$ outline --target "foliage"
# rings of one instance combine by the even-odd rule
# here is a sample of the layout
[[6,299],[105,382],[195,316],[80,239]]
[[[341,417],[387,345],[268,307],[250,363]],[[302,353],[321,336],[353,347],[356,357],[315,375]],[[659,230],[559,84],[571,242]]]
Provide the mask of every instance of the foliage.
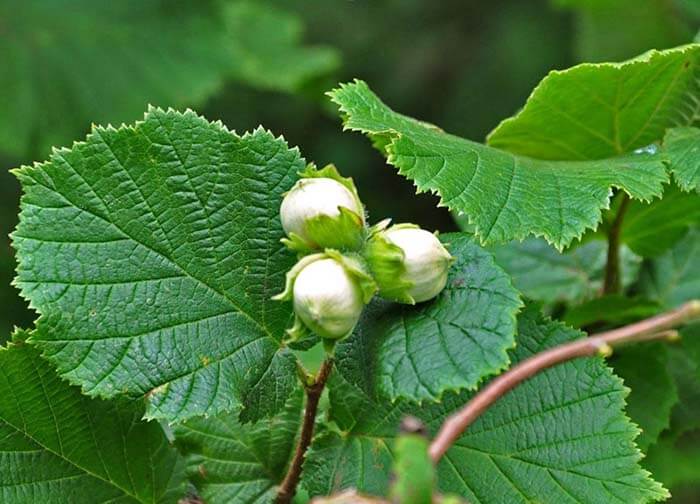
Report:
[[0,87],[4,94],[4,112],[0,118],[0,150],[15,155],[46,153],[50,147],[63,145],[84,132],[91,123],[120,123],[134,118],[149,103],[178,107],[201,104],[230,78],[266,89],[293,91],[311,78],[334,69],[338,62],[336,53],[328,48],[301,46],[301,22],[291,15],[256,2],[247,1],[227,2],[181,0],[173,3],[160,0],[106,2],[71,0],[53,2],[33,0],[14,5],[6,2],[0,9],[6,43],[0,49],[0,59],[7,64],[0,78]]
[[[668,499],[670,489],[697,482],[700,349],[698,324],[681,328],[681,348],[660,342],[628,348],[604,361],[611,348],[597,345],[600,356],[570,360],[550,368],[536,360],[544,351],[588,337],[566,323],[592,333],[629,324],[700,298],[697,274],[700,144],[698,125],[700,45],[650,52],[621,63],[582,64],[546,75],[517,114],[499,124],[482,144],[393,111],[360,79],[328,93],[343,115],[345,128],[364,132],[381,154],[422,192],[432,192],[466,223],[464,232],[439,235],[453,257],[445,289],[433,300],[412,305],[375,298],[364,310],[356,330],[336,342],[309,349],[319,336],[307,334],[292,346],[285,336],[294,319],[290,304],[274,302],[297,258],[284,244],[279,211],[283,197],[310,169],[300,151],[262,127],[241,135],[192,112],[150,107],[142,120],[119,128],[94,126],[85,140],[52,152],[47,161],[13,170],[23,189],[18,227],[12,237],[18,260],[15,284],[39,316],[31,332],[19,331],[0,350],[0,465],[0,499],[9,502],[177,502],[186,495],[211,503],[238,502],[303,502],[357,490],[368,503],[389,499],[411,502],[648,502]],[[68,5],[23,6],[7,14],[17,18],[8,47],[18,94],[0,126],[0,148],[23,152],[78,135],[86,119],[107,122],[121,113],[127,119],[150,98],[162,105],[200,103],[229,77],[261,88],[292,91],[335,66],[335,52],[301,46],[301,26],[295,18],[252,1],[163,4],[157,1],[86,7],[76,0],[74,16],[59,16]],[[484,409],[455,439],[443,457],[436,456],[430,439],[455,423],[454,415],[527,363],[533,366],[531,377]],[[373,232],[370,213],[351,249],[321,251],[366,272],[364,252]],[[24,85],[31,50],[40,55],[51,78],[34,87]],[[56,126],[66,104],[86,113],[66,130]],[[56,64],[56,39],[79,49],[67,65]],[[93,27],[107,17],[116,19],[97,44],[85,43]],[[40,103],[45,100],[46,121],[37,124],[17,114]],[[133,51],[144,53],[128,81],[120,64]],[[631,339],[659,338],[668,334],[638,330]],[[95,107],[103,83],[113,100]],[[134,80],[146,82],[141,94],[129,90]],[[619,290],[609,287],[612,273],[621,276]],[[399,431],[412,421],[428,430]],[[157,57],[165,50],[183,60]],[[136,17],[123,31],[120,20]]]

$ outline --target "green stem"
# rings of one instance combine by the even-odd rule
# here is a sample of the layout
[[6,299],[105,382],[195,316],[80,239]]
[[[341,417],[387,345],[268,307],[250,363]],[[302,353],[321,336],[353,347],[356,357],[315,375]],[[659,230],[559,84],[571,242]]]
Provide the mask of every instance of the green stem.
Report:
[[608,249],[603,290],[603,294],[613,294],[621,292],[620,238],[622,223],[630,201],[629,196],[623,192],[621,198],[621,202],[615,218],[608,232]]

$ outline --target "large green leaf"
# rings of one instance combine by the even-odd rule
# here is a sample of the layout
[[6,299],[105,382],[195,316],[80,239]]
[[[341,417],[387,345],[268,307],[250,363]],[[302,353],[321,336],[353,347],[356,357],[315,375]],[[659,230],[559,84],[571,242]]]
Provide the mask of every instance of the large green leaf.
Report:
[[104,401],[85,397],[75,388],[62,381],[47,362],[40,358],[37,351],[20,340],[5,349],[0,349],[0,499],[4,504],[37,503],[68,504],[126,503],[176,503],[185,492],[184,465],[175,450],[169,444],[158,422],[142,422],[143,406],[132,403]]
[[19,261],[16,283],[41,315],[32,340],[57,367],[60,373],[92,396],[147,395],[149,416],[175,421],[203,413],[213,414],[245,404],[247,417],[254,418],[281,408],[295,383],[294,355],[279,343],[289,320],[290,307],[270,299],[284,285],[284,275],[295,259],[278,243],[283,234],[277,213],[282,193],[291,187],[304,163],[296,149],[290,150],[284,141],[261,129],[239,136],[226,130],[220,123],[210,123],[191,112],[182,113],[152,109],[141,123],[118,129],[96,127],[85,142],[54,152],[49,161],[16,171],[24,190],[20,222],[13,238]]
[[671,249],[661,256],[648,263],[642,271],[640,279],[641,289],[646,296],[656,300],[665,307],[673,308],[688,300],[700,299],[700,269],[698,265],[700,258],[700,229],[694,228]]
[[[506,395],[477,420],[447,453],[438,466],[438,485],[442,491],[457,493],[466,497],[472,503],[514,503],[541,502],[596,503],[617,501],[632,503],[663,499],[668,493],[639,466],[641,455],[633,441],[639,431],[623,413],[627,390],[599,357],[572,361],[540,373]],[[410,413],[423,419],[433,434],[448,415],[472,396],[468,394],[446,396],[442,404],[418,407],[399,401],[392,404],[375,402],[365,397],[337,376],[331,387],[332,414],[343,433],[326,433],[316,439],[305,465],[304,484],[312,495],[328,494],[342,488],[352,487],[384,496],[388,483],[387,471],[391,464],[391,444],[402,416]],[[519,318],[518,346],[512,354],[515,363],[547,348],[582,336],[559,323],[543,319],[536,308],[530,307]]]
[[201,104],[230,78],[262,88],[291,91],[311,77],[332,70],[337,64],[337,54],[324,48],[307,48],[300,46],[300,27],[298,18],[259,2],[236,2],[223,5],[212,1],[123,0],[116,2],[95,2],[87,0],[42,1],[29,0],[21,2],[1,2],[0,16],[3,20],[3,43],[0,48],[3,70],[0,74],[0,100],[3,112],[0,116],[0,150],[16,155],[43,154],[53,145],[63,145],[86,132],[92,122],[116,124],[131,120],[149,104],[179,107]]
[[[549,303],[562,301],[579,302],[598,295],[602,288],[607,252],[607,243],[601,240],[592,240],[561,253],[542,239],[530,238],[520,242],[513,242],[491,248],[498,264],[512,276],[514,284],[523,294],[532,299]],[[626,247],[621,249],[622,269],[622,281],[625,286],[636,280],[641,260]]]
[[691,125],[697,119],[700,103],[700,45],[696,44],[665,51],[651,51],[634,59],[621,63],[582,64],[562,71],[553,71],[535,88],[524,107],[517,115],[502,122],[488,137],[488,143],[492,146],[522,155],[543,159],[578,160],[611,158],[662,140],[668,128],[680,125]]
[[440,236],[456,259],[451,268],[446,289],[433,301],[412,306],[377,301],[367,310],[353,335],[336,347],[337,370],[351,382],[364,390],[371,396],[383,396],[391,399],[406,398],[415,400],[438,399],[448,390],[473,389],[485,377],[497,373],[509,365],[507,350],[515,345],[516,320],[515,315],[521,306],[518,294],[512,286],[509,277],[494,262],[492,256],[465,234],[449,234]]
[[412,180],[420,191],[430,191],[439,194],[442,204],[457,212],[463,212],[475,226],[475,233],[485,242],[501,242],[539,234],[561,249],[589,228],[595,227],[601,218],[601,209],[608,206],[612,187],[622,188],[634,198],[648,200],[661,194],[662,185],[668,178],[662,156],[646,150],[599,160],[553,161],[521,156],[451,135],[432,125],[403,116],[391,110],[360,80],[330,92],[330,96],[339,106],[345,120],[345,128],[367,133],[387,156],[388,162],[399,169],[399,173]]
[[209,504],[226,504],[230,503],[251,504],[266,504],[274,501],[277,486],[282,480],[295,445],[295,440],[301,417],[302,393],[294,393],[289,399],[284,409],[276,416],[251,424],[241,424],[233,414],[224,414],[214,417],[192,419],[178,426],[175,431],[178,445],[187,458],[188,473],[204,500]]

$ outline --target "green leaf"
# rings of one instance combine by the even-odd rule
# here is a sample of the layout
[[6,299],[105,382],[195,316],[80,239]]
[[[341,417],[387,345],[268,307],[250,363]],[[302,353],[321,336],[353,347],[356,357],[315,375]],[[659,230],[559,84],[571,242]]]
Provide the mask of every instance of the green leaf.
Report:
[[515,315],[522,304],[508,277],[494,262],[493,257],[465,234],[440,235],[456,260],[450,270],[446,288],[435,300],[413,306],[396,304],[376,300],[366,310],[354,334],[336,346],[337,371],[372,397],[407,398],[420,401],[439,399],[447,390],[473,389],[484,377],[497,373],[509,365],[508,351],[515,343],[516,320]]
[[[670,162],[670,168],[673,173],[678,185],[686,191],[691,191],[700,192],[700,128],[687,127],[685,128],[674,128],[669,130],[664,139],[664,151]],[[696,110],[694,120],[696,122],[700,120],[700,112]]]
[[4,111],[0,116],[0,150],[15,155],[44,155],[52,145],[63,145],[86,132],[92,122],[103,124],[132,121],[150,102],[161,106],[183,107],[201,104],[230,78],[261,88],[288,91],[294,90],[310,78],[329,71],[337,66],[338,55],[326,48],[308,48],[300,46],[301,26],[298,18],[266,4],[239,2],[225,4],[209,1],[122,0],[118,2],[94,2],[87,0],[56,2],[30,0],[14,5],[3,1],[0,12],[5,28],[0,57],[4,64],[0,77]]
[[176,503],[185,492],[184,465],[174,449],[169,444],[158,422],[142,422],[143,407],[132,403],[88,399],[77,389],[60,380],[48,363],[39,357],[38,351],[18,340],[7,349],[0,349],[0,475],[0,499],[4,504],[39,502],[60,504],[133,503]]
[[276,487],[284,477],[287,465],[294,450],[295,440],[301,417],[302,394],[298,391],[290,396],[283,410],[273,417],[253,424],[241,424],[233,414],[222,414],[216,417],[192,419],[177,426],[175,432],[178,445],[186,456],[188,473],[203,499],[209,504],[223,504],[234,503],[248,504],[273,502],[276,494]]
[[646,452],[650,445],[655,443],[662,431],[668,428],[670,424],[671,411],[679,399],[675,383],[667,368],[668,362],[667,349],[665,343],[655,343],[632,346],[622,349],[612,362],[616,371],[631,390],[627,400],[627,411],[632,420],[639,425],[641,432],[636,441],[641,450]]
[[205,413],[211,414],[245,405],[244,417],[251,420],[280,409],[296,383],[293,353],[279,344],[291,315],[289,305],[270,300],[284,285],[284,276],[295,260],[279,242],[283,234],[277,211],[283,192],[291,187],[304,163],[297,151],[262,128],[239,137],[218,123],[210,123],[191,112],[182,113],[152,109],[141,123],[118,129],[96,127],[86,141],[54,153],[48,162],[16,170],[25,193],[21,201],[20,223],[13,237],[19,263],[16,283],[41,316],[32,340],[57,367],[60,374],[92,396],[111,397],[121,394],[148,397],[147,417],[177,421]]
[[[551,303],[564,301],[571,302],[579,302],[597,296],[602,288],[607,252],[607,243],[601,240],[593,240],[561,253],[541,239],[531,238],[520,242],[513,242],[491,248],[498,264],[510,274],[517,289],[530,299]],[[626,247],[622,247],[621,253],[622,263],[622,281],[625,286],[636,280],[641,261]]]
[[657,314],[660,310],[658,302],[640,297],[629,297],[618,294],[610,294],[594,298],[581,304],[568,308],[562,318],[563,322],[573,327],[580,328],[596,324],[601,324],[617,326],[628,324]]
[[249,1],[244,0],[228,4],[225,9],[225,19],[227,23],[227,40],[230,51],[229,57],[232,64],[232,74],[244,82],[261,88],[291,92],[295,91],[311,79],[334,70],[340,63],[338,53],[329,47],[321,46],[304,46],[302,41],[304,29],[300,18],[270,5],[269,2]]
[[399,169],[399,173],[412,180],[420,192],[430,191],[439,194],[442,205],[456,212],[464,212],[475,226],[475,231],[484,243],[501,242],[524,238],[529,235],[540,235],[561,249],[589,228],[595,227],[601,218],[601,209],[608,206],[612,187],[619,187],[636,199],[648,200],[661,194],[661,186],[668,178],[662,158],[659,154],[644,151],[598,160],[552,161],[521,156],[447,134],[435,126],[406,117],[391,110],[360,80],[330,92],[331,99],[338,104],[345,119],[345,128],[367,133],[387,156],[388,162]]
[[[472,503],[496,503],[558,502],[595,503],[618,501],[633,503],[661,500],[669,494],[638,465],[641,455],[633,441],[639,431],[623,413],[627,390],[599,357],[571,361],[540,373],[509,393],[485,412],[449,450],[438,466],[438,485],[441,491],[462,495]],[[473,394],[450,395],[440,404],[418,407],[399,401],[392,404],[372,401],[337,376],[331,384],[332,414],[343,432],[323,434],[315,440],[305,465],[304,484],[311,495],[329,494],[342,488],[355,487],[362,491],[384,496],[389,482],[386,474],[392,460],[391,443],[401,416],[411,414],[421,418],[433,434],[448,415],[464,404]],[[530,307],[519,317],[518,345],[513,353],[513,362],[518,362],[542,350],[583,336],[561,324],[543,319],[536,308]]]
[[693,124],[699,109],[700,99],[700,45],[696,44],[663,51],[650,51],[634,59],[621,63],[582,64],[562,71],[552,71],[542,80],[529,97],[524,107],[517,115],[503,121],[488,137],[489,145],[522,155],[543,159],[580,160],[609,158],[662,141],[668,127]]
[[698,257],[700,257],[700,229],[694,228],[669,251],[645,265],[640,276],[640,287],[643,294],[650,298],[658,301],[663,307],[670,308],[676,307],[686,301],[700,298],[700,268],[698,268]]
[[636,201],[630,201],[624,217],[620,234],[620,240],[627,245],[637,254],[644,257],[656,257],[670,248],[684,236],[692,225],[700,224],[700,196],[696,194],[690,194],[682,192],[673,186],[667,186],[664,192],[663,198],[648,204]]

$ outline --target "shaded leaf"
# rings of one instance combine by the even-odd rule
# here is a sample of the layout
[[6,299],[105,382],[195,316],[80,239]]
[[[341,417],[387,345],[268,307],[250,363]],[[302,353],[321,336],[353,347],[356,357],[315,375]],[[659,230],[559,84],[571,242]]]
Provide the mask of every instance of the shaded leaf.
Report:
[[651,317],[659,312],[659,304],[655,301],[639,297],[628,297],[618,294],[608,294],[590,300],[567,309],[562,319],[567,324],[573,327],[579,328],[602,323],[606,325],[619,326],[634,322],[644,318]]
[[206,413],[212,414],[244,405],[248,420],[279,410],[295,384],[294,356],[279,343],[290,316],[290,307],[270,299],[284,284],[284,274],[294,261],[278,241],[283,234],[277,213],[282,192],[290,188],[304,163],[297,150],[289,150],[284,141],[261,129],[240,137],[193,114],[151,109],[142,123],[118,129],[95,128],[85,142],[54,152],[49,161],[16,171],[24,189],[20,222],[13,238],[19,262],[16,283],[41,316],[32,340],[57,367],[60,374],[92,396],[111,397],[121,394],[148,397],[147,416],[175,421]]
[[337,64],[337,54],[325,48],[307,48],[300,45],[300,20],[267,4],[239,2],[225,4],[209,1],[124,0],[117,2],[94,2],[87,0],[52,2],[29,0],[14,5],[6,2],[0,4],[0,16],[3,20],[3,43],[0,47],[0,59],[5,64],[0,80],[3,113],[0,117],[0,149],[13,155],[45,154],[51,146],[65,144],[86,132],[92,122],[117,124],[132,120],[149,104],[180,107],[200,104],[215,92],[230,78],[261,88],[291,91],[310,78],[333,69]]
[[661,186],[668,178],[662,158],[659,154],[645,151],[597,160],[553,161],[520,156],[448,134],[435,126],[400,115],[389,108],[360,80],[330,92],[330,97],[339,105],[347,129],[364,132],[372,138],[376,146],[386,153],[388,162],[399,169],[399,173],[412,180],[420,192],[429,191],[439,194],[443,205],[457,212],[464,212],[475,226],[475,233],[485,243],[502,242],[531,235],[541,235],[560,249],[600,221],[602,208],[608,207],[612,187],[619,187],[636,199],[648,200],[661,194]]
[[133,403],[104,401],[85,397],[77,389],[60,380],[48,363],[40,358],[37,351],[24,343],[18,342],[0,350],[0,480],[0,501],[7,504],[37,502],[61,504],[132,503],[176,503],[185,491],[184,464],[169,443],[158,423],[141,421],[143,407]]
[[622,349],[612,362],[615,370],[631,390],[627,400],[627,411],[632,420],[640,427],[641,432],[636,441],[641,450],[646,452],[650,445],[654,444],[662,431],[668,428],[670,424],[671,410],[679,400],[675,383],[667,368],[668,364],[668,355],[666,345],[662,343],[655,343],[632,346]]
[[[607,243],[601,240],[593,240],[561,253],[542,239],[530,238],[520,242],[513,242],[491,248],[498,264],[512,276],[514,284],[523,294],[531,299],[550,303],[563,301],[578,302],[591,298],[599,294],[602,289],[607,253]],[[636,280],[641,260],[626,247],[622,247],[621,254],[622,283],[627,286]]]
[[619,239],[637,254],[644,257],[655,257],[669,249],[683,237],[693,225],[700,224],[700,195],[693,193],[689,194],[682,192],[673,186],[667,186],[662,199],[656,200],[649,204],[636,201],[630,201],[622,223]]
[[700,229],[694,228],[670,250],[661,256],[646,264],[640,275],[640,288],[642,293],[648,297],[657,301],[664,307],[673,308],[687,301],[700,298],[700,269],[697,262],[700,257]]
[[[559,502],[594,503],[616,501],[631,503],[661,500],[669,494],[638,465],[641,455],[633,441],[638,432],[623,412],[627,392],[622,383],[598,357],[568,362],[540,373],[509,393],[484,413],[444,456],[438,467],[438,485],[441,491],[462,494],[470,503]],[[384,495],[389,483],[386,473],[392,462],[391,444],[396,435],[399,419],[406,414],[412,414],[422,419],[433,434],[447,416],[472,396],[466,393],[446,396],[442,404],[417,407],[401,401],[391,404],[372,401],[337,375],[331,385],[332,413],[340,403],[340,423],[342,434],[326,433],[315,440],[305,465],[304,484],[312,495],[328,494],[343,488],[354,487],[373,494]],[[530,307],[519,318],[518,345],[512,355],[516,363],[544,349],[578,338],[582,334],[541,317],[536,308]],[[355,412],[349,415],[350,405]]]
[[351,382],[364,390],[371,396],[382,396],[394,399],[401,397],[416,400],[438,400],[446,390],[472,389],[485,377],[502,371],[510,362],[506,351],[513,347],[516,327],[515,315],[521,306],[517,291],[512,286],[509,278],[494,262],[492,256],[465,234],[440,235],[457,261],[450,268],[446,289],[434,300],[414,306],[395,304],[377,300],[365,311],[358,327],[349,338],[339,343],[336,348],[337,370]]
[[186,457],[189,475],[207,504],[227,503],[260,504],[273,502],[276,494],[276,487],[284,477],[287,465],[294,451],[295,441],[301,417],[302,394],[298,391],[291,395],[282,411],[275,416],[252,424],[241,424],[233,414],[224,414],[214,417],[192,419],[177,426],[175,431],[178,445]]

